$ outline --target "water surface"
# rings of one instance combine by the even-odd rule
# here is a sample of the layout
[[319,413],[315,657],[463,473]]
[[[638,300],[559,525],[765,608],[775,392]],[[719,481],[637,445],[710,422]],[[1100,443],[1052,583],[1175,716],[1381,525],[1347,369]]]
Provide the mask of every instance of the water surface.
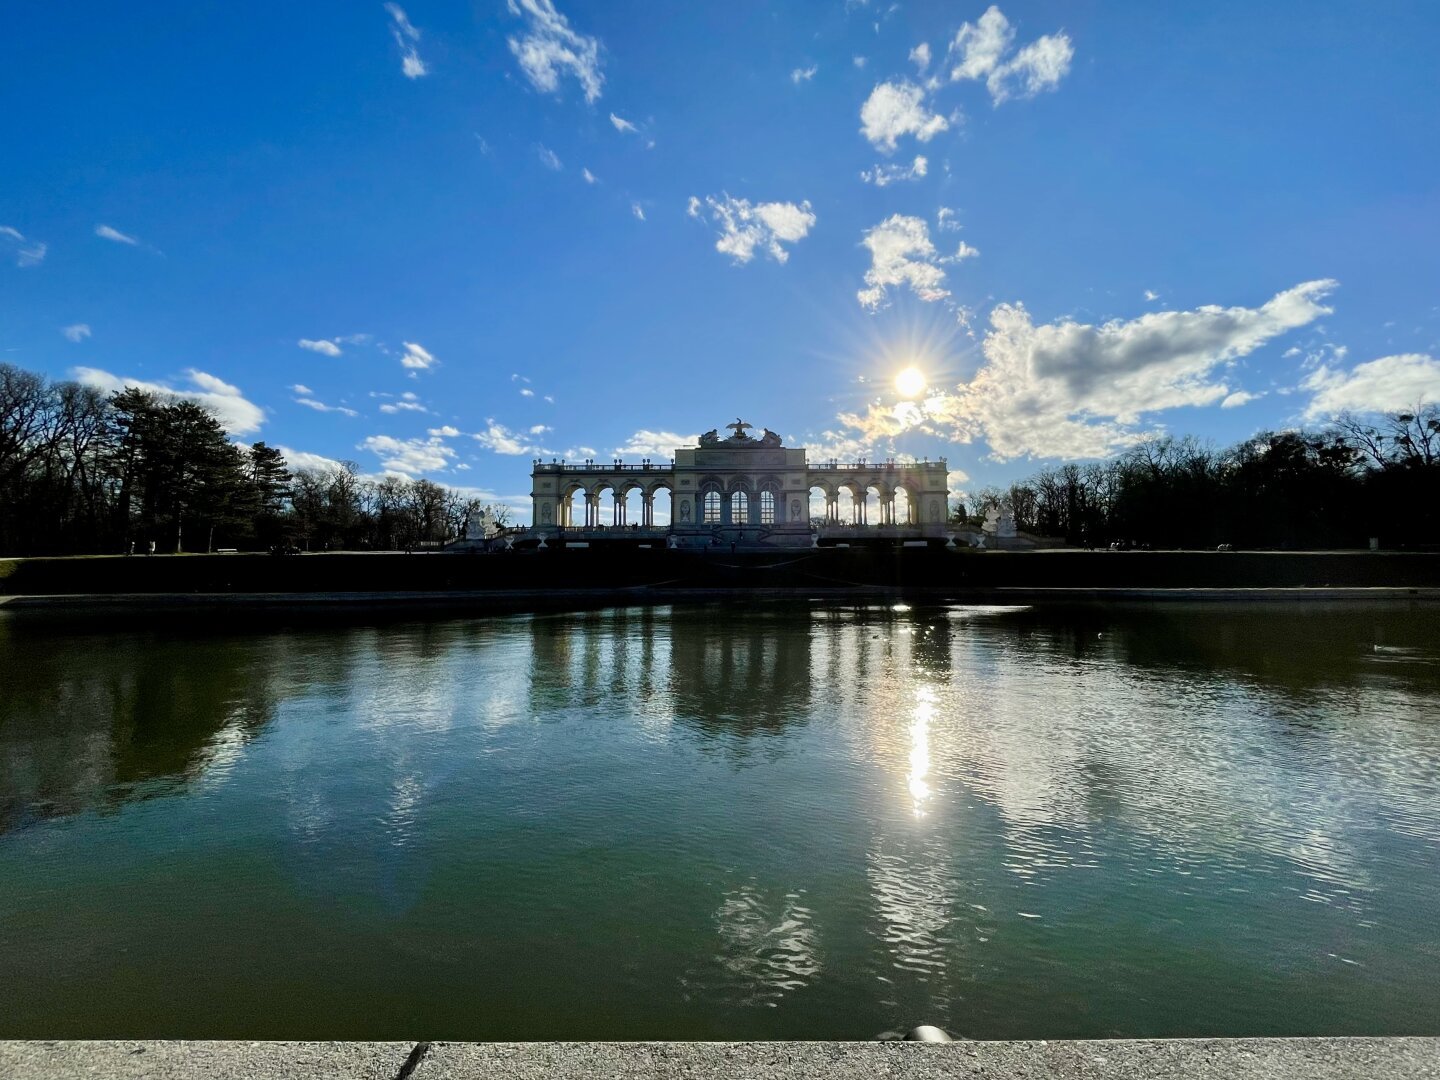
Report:
[[1117,608],[850,607],[818,604],[721,605],[223,634],[186,627],[86,634],[0,617],[0,1037],[449,1038],[861,1038],[927,1021],[977,1038],[1440,1033],[1440,618],[1427,606],[1206,605]]

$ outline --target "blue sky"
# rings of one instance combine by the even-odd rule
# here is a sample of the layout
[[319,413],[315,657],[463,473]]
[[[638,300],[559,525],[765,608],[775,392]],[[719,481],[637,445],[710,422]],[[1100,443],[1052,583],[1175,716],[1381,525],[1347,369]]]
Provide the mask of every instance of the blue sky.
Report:
[[[1234,441],[1261,429],[1320,423],[1335,410],[1393,409],[1440,396],[1440,93],[1433,60],[1440,5],[1402,4],[823,3],[771,5],[506,0],[239,4],[24,5],[13,11],[1,51],[0,360],[105,386],[142,382],[194,396],[217,408],[236,437],[284,446],[296,461],[353,459],[366,474],[397,470],[520,502],[533,456],[662,456],[677,441],[742,416],[828,457],[947,456],[960,488],[1007,482],[1052,459],[1103,457],[1156,430]],[[903,398],[893,378],[909,366],[924,373],[926,389]]]

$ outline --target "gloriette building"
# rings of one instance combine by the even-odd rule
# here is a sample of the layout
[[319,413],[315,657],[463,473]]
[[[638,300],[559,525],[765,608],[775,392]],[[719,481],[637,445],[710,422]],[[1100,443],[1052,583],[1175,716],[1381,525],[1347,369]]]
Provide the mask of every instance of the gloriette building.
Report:
[[[715,429],[700,436],[697,446],[676,448],[669,463],[644,459],[640,463],[535,461],[532,473],[533,530],[544,538],[587,539],[625,534],[665,538],[671,545],[686,547],[720,542],[753,545],[809,546],[813,535],[853,535],[863,529],[868,535],[918,539],[944,536],[948,499],[946,460],[913,462],[808,462],[806,449],[786,447],[779,436],[765,428],[760,438],[747,434],[753,426],[738,419],[726,428],[734,433],[722,439]],[[669,496],[670,523],[655,525],[655,501]],[[627,520],[627,500],[633,490],[639,493],[640,521]],[[823,497],[824,512],[811,519],[811,494],[816,488]],[[849,495],[847,512],[842,515],[842,492]]]

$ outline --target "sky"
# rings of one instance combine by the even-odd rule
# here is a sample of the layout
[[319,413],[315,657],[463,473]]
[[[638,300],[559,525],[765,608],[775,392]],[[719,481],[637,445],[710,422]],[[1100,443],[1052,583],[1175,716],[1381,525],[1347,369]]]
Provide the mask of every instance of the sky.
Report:
[[151,386],[210,405],[238,441],[278,444],[296,466],[350,460],[364,473],[424,477],[513,505],[526,522],[532,459],[657,459],[738,417],[810,448],[812,459],[946,458],[957,491],[1010,482],[1058,460],[1101,460],[1154,433],[1191,434],[1225,445],[1264,430],[1322,425],[1334,413],[1400,409],[1440,398],[1440,85],[1433,66],[1440,12],[1436,3],[938,3],[836,0],[783,4],[488,0],[103,4],[15,5],[0,50],[0,361],[102,387]]

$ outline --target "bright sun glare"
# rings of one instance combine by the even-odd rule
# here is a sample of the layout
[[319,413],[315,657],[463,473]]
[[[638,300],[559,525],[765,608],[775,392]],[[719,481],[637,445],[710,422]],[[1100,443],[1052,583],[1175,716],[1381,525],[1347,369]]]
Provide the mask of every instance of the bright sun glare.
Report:
[[895,378],[895,386],[901,397],[912,398],[919,396],[926,389],[926,379],[924,373],[912,365],[898,373]]

